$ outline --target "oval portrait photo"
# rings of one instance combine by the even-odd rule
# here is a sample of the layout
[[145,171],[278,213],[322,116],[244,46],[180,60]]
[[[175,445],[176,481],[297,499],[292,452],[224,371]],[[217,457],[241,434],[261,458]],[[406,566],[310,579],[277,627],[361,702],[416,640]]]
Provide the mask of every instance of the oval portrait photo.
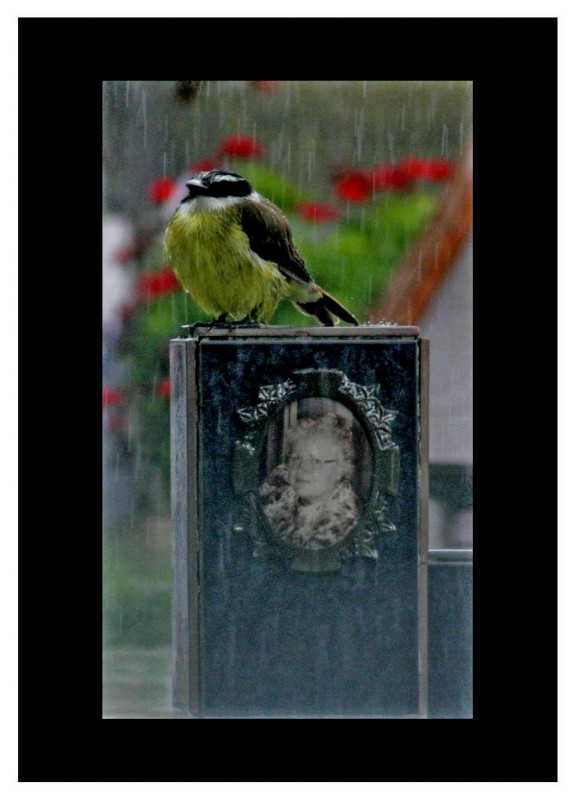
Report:
[[358,524],[370,486],[371,472],[370,447],[360,425],[346,407],[334,401],[322,398],[307,398],[290,405],[284,412],[284,416],[279,425],[271,426],[264,455],[266,463],[264,469],[265,477],[260,487],[260,499],[265,516],[272,532],[285,544],[299,549],[318,550],[339,544]]

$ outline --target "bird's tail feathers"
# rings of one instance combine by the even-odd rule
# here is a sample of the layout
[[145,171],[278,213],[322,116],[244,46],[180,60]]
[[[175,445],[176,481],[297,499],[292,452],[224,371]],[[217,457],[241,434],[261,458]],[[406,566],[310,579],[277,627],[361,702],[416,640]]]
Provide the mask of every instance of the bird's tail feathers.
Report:
[[359,325],[358,321],[353,314],[346,309],[345,307],[329,294],[321,289],[322,295],[321,301],[327,311],[338,318],[353,325]]
[[326,326],[334,326],[338,324],[340,320],[347,322],[353,325],[359,324],[356,318],[334,298],[326,292],[318,287],[322,295],[317,300],[309,302],[299,302],[294,304],[304,313],[316,317],[320,323]]

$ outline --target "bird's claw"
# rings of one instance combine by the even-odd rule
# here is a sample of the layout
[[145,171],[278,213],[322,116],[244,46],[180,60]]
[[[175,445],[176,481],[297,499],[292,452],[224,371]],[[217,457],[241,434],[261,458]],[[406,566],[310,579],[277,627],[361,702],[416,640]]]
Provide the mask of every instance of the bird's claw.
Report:
[[182,330],[181,338],[193,338],[198,328],[205,328],[209,331],[214,328],[231,330],[237,328],[261,328],[260,324],[252,319],[248,316],[239,321],[233,321],[229,322],[225,320],[226,315],[224,313],[209,323],[203,322],[198,322],[181,326]]

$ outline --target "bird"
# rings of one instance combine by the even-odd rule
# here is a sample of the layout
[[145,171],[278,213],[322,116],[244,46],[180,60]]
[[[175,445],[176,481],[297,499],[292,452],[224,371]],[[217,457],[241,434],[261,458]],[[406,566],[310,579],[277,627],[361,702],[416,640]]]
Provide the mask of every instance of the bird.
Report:
[[288,220],[278,207],[255,190],[249,181],[237,173],[221,169],[210,169],[196,174],[185,183],[188,193],[179,204],[167,224],[164,240],[166,258],[181,286],[201,309],[213,317],[212,325],[269,324],[281,300],[289,300],[304,314],[315,318],[320,325],[333,326],[343,321],[352,325],[359,325],[355,316],[315,282],[294,242]]

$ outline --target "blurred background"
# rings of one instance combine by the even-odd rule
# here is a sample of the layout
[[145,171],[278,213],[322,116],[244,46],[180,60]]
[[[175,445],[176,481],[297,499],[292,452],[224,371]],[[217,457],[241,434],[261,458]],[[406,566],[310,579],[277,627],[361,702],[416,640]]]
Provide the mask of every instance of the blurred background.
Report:
[[[184,182],[196,171],[220,166],[240,173],[286,212],[294,238],[314,278],[364,322],[415,324],[430,344],[430,549],[469,550],[472,543],[472,82],[276,81],[107,81],[103,83],[103,454],[104,718],[176,717],[170,706],[171,589],[171,536],[169,466],[169,340],[179,335],[182,324],[208,319],[179,287],[163,256],[163,232],[168,220],[185,193]],[[273,324],[309,324],[289,303],[277,311]]]

